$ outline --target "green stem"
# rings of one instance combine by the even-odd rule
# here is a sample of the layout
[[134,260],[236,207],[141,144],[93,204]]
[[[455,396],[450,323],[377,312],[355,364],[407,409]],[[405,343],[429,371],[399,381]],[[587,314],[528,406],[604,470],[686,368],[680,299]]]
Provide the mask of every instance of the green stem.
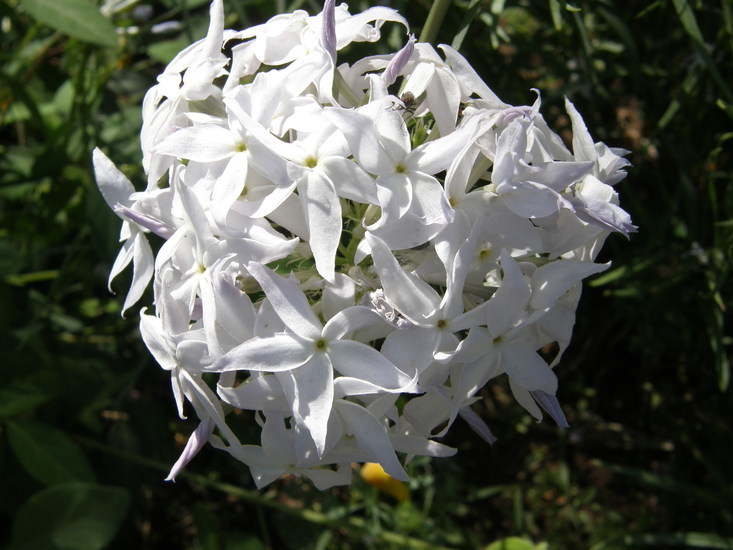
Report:
[[[311,510],[292,508],[270,497],[264,496],[254,491],[246,490],[232,484],[214,480],[202,475],[184,471],[177,478],[184,478],[198,485],[216,490],[259,506],[264,506],[318,525],[342,529],[348,527],[365,534],[369,531],[367,523],[363,518],[353,517],[345,517],[341,515],[329,515]],[[76,436],[75,440],[86,446],[162,472],[169,472],[169,465],[109,446],[89,438]],[[394,543],[402,548],[414,550],[451,550],[450,548],[439,546],[411,537],[388,531],[384,531],[372,536],[385,542]]]
[[440,27],[441,27],[447,11],[450,6],[452,0],[434,0],[421,34],[419,38],[419,42],[424,42],[435,43]]

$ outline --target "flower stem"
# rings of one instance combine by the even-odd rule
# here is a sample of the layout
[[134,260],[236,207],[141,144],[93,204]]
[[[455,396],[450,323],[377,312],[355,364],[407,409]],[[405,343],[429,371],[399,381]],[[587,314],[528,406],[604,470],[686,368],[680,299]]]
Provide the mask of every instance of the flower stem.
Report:
[[419,42],[425,42],[434,43],[437,38],[438,32],[443,22],[446,13],[451,3],[451,0],[434,0],[423,29],[419,38]]

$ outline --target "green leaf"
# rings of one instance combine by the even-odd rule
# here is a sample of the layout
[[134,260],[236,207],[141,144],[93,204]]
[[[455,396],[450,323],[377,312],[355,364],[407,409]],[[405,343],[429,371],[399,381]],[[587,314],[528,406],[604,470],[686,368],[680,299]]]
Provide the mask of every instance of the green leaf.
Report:
[[107,546],[118,530],[125,516],[129,500],[128,491],[122,488],[96,485],[84,483],[68,483],[54,486],[43,490],[30,497],[19,510],[14,520],[12,534],[12,550],[99,550]]
[[560,7],[559,0],[549,0],[549,4],[551,16],[553,22],[553,26],[556,31],[562,30],[562,26],[563,22]]
[[705,504],[714,509],[725,512],[733,508],[733,494],[724,487],[719,487],[715,491],[679,480],[671,476],[660,475],[640,469],[594,459],[594,463],[610,470],[614,473],[634,480],[643,485],[667,491],[689,500],[695,499],[699,504]]
[[63,33],[83,41],[103,46],[112,47],[117,46],[118,42],[115,28],[109,20],[103,16],[96,5],[90,0],[21,0],[20,4],[29,14],[39,21]]
[[733,119],[733,104],[725,102],[723,99],[717,99],[716,104],[720,109],[724,111],[729,118]]
[[18,382],[14,382],[5,387],[0,389],[0,419],[10,418],[18,414],[32,410],[42,403],[48,400],[49,396],[40,391],[38,388],[24,381]]
[[508,537],[494,542],[485,548],[485,550],[546,550],[547,546],[546,543],[540,543],[539,545],[535,545],[531,540],[517,537]]
[[160,62],[161,63],[168,64],[182,49],[188,45],[188,40],[184,37],[179,37],[179,38],[158,42],[150,45],[147,49],[148,54],[152,59]]
[[222,536],[223,532],[210,503],[197,503],[193,508],[193,520],[198,534],[197,541],[199,547],[203,550],[220,550],[222,547]]
[[627,535],[606,540],[593,546],[590,550],[608,550],[626,547],[638,547],[642,546],[655,547],[669,547],[676,546],[688,548],[727,550],[733,550],[733,539],[719,536],[714,534],[689,532],[685,533],[646,534],[638,535]]
[[22,423],[9,421],[7,425],[9,442],[14,454],[29,474],[42,484],[48,485],[76,481],[95,481],[95,476],[87,459],[80,449],[63,433],[55,428],[39,422],[27,421]]
[[733,93],[730,89],[725,78],[720,72],[713,59],[707,49],[706,43],[699,27],[692,7],[687,0],[672,0],[681,23],[685,31],[693,43],[697,52],[708,71],[718,85],[721,92],[729,102],[733,101]]
[[8,276],[5,280],[9,285],[22,287],[23,286],[41,281],[51,280],[57,278],[59,274],[59,270],[46,270],[44,271],[38,271],[34,272]]
[[263,543],[253,535],[240,532],[234,532],[232,533],[227,533],[225,536],[224,550],[265,550],[265,547]]
[[455,35],[451,45],[454,49],[459,50],[461,49],[463,42],[468,32],[470,25],[477,16],[478,13],[482,6],[480,0],[471,0],[471,2],[467,8],[462,20],[459,28]]
[[[4,278],[10,275],[13,275],[23,268],[23,263],[24,259],[20,252],[16,243],[8,239],[0,239],[0,278]],[[0,407],[2,403],[0,400]]]
[[622,266],[618,268],[610,270],[603,274],[588,281],[586,285],[593,287],[599,287],[618,282],[628,278],[630,278],[654,266],[654,259],[643,259],[628,266]]

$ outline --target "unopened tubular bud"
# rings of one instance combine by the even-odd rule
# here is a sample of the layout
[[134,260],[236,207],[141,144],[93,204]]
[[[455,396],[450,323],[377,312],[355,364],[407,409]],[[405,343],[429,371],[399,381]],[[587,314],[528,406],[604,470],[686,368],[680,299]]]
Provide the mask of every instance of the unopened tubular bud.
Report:
[[389,86],[394,83],[403,70],[410,59],[414,51],[414,45],[416,41],[415,37],[411,34],[406,45],[398,52],[392,58],[382,74],[382,78],[386,85]]

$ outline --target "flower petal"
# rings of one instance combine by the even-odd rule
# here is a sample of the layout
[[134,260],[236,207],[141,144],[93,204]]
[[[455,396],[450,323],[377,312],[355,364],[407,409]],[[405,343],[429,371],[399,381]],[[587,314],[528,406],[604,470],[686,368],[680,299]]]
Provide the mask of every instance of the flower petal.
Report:
[[383,390],[409,392],[414,386],[415,380],[403,372],[374,348],[358,342],[346,340],[329,343],[329,355],[334,369],[344,376],[364,380]]
[[432,318],[440,303],[440,297],[431,286],[417,277],[404,271],[390,250],[384,242],[370,233],[366,233],[366,239],[370,246],[376,269],[380,277],[387,300],[394,307],[412,323],[423,326],[432,326]]
[[154,152],[158,154],[169,155],[178,158],[201,162],[212,162],[228,158],[236,153],[234,136],[230,130],[213,124],[207,124],[199,126],[180,129],[173,133],[155,147]]
[[263,289],[272,306],[285,325],[296,334],[304,338],[313,340],[320,337],[322,330],[322,326],[311,309],[307,299],[294,280],[285,278],[275,273],[261,264],[255,262],[251,262],[246,265],[247,270],[255,278]]
[[611,266],[610,262],[603,264],[570,260],[559,260],[549,263],[537,269],[532,276],[532,297],[529,305],[536,310],[548,309],[554,305],[560,297],[585,278],[606,270]]
[[133,276],[131,285],[122,308],[122,314],[133,305],[141,298],[153,276],[154,268],[154,260],[152,250],[143,232],[138,231],[134,238],[133,253]]
[[300,368],[289,371],[278,376],[292,405],[293,413],[300,424],[306,428],[315,444],[318,455],[322,456],[325,450],[328,433],[328,423],[333,403],[334,392],[333,385],[333,371],[327,355],[323,353],[318,353],[312,357]]
[[192,459],[194,458],[207,442],[209,437],[213,432],[215,424],[210,418],[203,420],[190,436],[182,453],[171,469],[164,481],[175,481],[175,478]]
[[296,340],[292,335],[282,333],[263,338],[255,337],[234,348],[204,369],[209,372],[225,372],[239,370],[246,370],[268,372],[278,372],[290,370],[301,366],[312,357],[314,350],[311,345],[306,345],[301,341]]
[[388,167],[392,168],[393,164],[380,143],[373,121],[367,115],[351,110],[332,108],[325,108],[324,114],[344,135],[349,145],[352,154],[359,164],[368,172],[372,174],[378,174],[388,173]]
[[364,306],[352,306],[337,312],[328,322],[325,326],[323,332],[323,337],[329,340],[339,339],[351,333],[361,329],[381,324],[382,318],[374,309]]
[[338,400],[335,404],[336,409],[356,439],[359,446],[368,451],[373,455],[375,462],[379,462],[388,474],[401,481],[409,481],[409,477],[398,460],[385,428],[368,410],[356,404],[343,400]]
[[291,408],[284,395],[283,390],[276,376],[258,373],[253,375],[237,387],[228,387],[217,384],[217,393],[224,402],[240,409],[282,412],[289,413]]
[[342,228],[341,208],[339,200],[332,182],[325,175],[314,170],[307,173],[304,180],[298,186],[305,208],[310,237],[309,242],[319,274],[327,281],[334,282],[335,256],[340,241]]
[[510,378],[520,386],[530,391],[541,390],[553,395],[557,390],[558,382],[555,374],[537,352],[530,348],[517,343],[512,343],[501,347],[501,364]]
[[136,191],[132,184],[112,162],[99,148],[95,148],[93,152],[93,163],[96,182],[104,199],[112,209],[118,203],[126,206],[130,205],[130,195]]
[[556,396],[547,393],[541,390],[538,390],[530,392],[532,396],[537,402],[555,421],[560,428],[569,428],[570,426],[563,412]]

